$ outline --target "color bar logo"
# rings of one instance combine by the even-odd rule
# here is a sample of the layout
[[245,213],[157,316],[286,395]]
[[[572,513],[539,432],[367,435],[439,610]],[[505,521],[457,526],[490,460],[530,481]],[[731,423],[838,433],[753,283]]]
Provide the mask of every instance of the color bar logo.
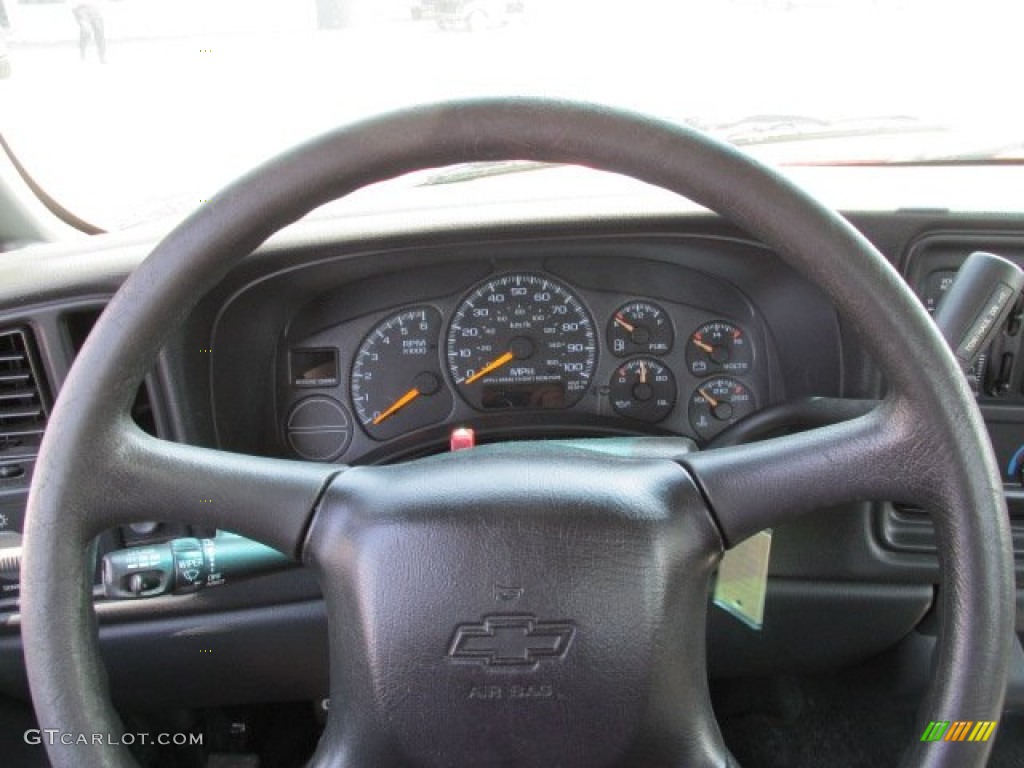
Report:
[[988,741],[997,725],[997,721],[931,721],[922,735],[920,741],[925,742],[952,741],[961,742],[965,741],[980,742]]

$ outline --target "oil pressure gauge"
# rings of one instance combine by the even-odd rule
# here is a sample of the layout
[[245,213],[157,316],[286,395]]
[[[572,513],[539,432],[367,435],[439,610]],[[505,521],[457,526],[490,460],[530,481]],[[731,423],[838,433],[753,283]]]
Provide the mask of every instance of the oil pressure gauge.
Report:
[[744,375],[750,371],[753,356],[752,350],[746,335],[741,328],[729,322],[720,320],[706,323],[694,331],[688,339],[686,350],[687,365],[693,375],[701,377],[724,373],[735,375]]
[[657,359],[650,357],[637,357],[624,362],[615,372],[610,383],[610,401],[615,411],[625,417],[651,423],[659,422],[671,412],[676,400],[676,381],[670,369]]

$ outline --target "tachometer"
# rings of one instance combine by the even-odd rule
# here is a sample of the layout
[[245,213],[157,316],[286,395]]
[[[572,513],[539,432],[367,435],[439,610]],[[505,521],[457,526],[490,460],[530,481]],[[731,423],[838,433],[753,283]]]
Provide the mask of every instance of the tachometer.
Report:
[[597,345],[593,322],[580,300],[560,282],[535,274],[508,274],[485,282],[462,301],[453,317],[447,339],[446,349],[450,373],[459,391],[471,406],[483,410],[530,408],[561,408],[571,406],[582,398],[591,380],[596,363]]
[[451,412],[452,396],[443,383],[437,350],[441,331],[441,316],[436,309],[425,307],[402,311],[382,321],[371,330],[358,349],[353,365],[350,383],[353,405],[363,428],[373,438],[383,440],[442,420]]

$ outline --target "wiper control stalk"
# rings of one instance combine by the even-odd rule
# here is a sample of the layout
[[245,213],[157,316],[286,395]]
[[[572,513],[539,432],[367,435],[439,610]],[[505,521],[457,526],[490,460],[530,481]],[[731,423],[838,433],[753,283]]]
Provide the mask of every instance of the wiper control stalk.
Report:
[[936,309],[934,319],[965,373],[971,368],[995,336],[1003,327],[1013,306],[1024,289],[1024,271],[1009,260],[991,253],[978,251],[969,255],[959,270],[955,279]]
[[162,544],[117,550],[104,555],[102,566],[104,593],[109,598],[146,598],[164,594],[185,594],[220,585],[232,580],[280,570],[297,564],[281,552],[254,541],[232,534],[221,534],[211,539],[179,538]]

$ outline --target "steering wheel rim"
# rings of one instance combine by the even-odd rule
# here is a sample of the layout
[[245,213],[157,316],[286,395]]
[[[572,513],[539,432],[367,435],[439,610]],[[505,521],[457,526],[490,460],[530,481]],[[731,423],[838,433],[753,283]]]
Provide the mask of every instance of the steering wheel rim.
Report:
[[[845,501],[895,499],[917,503],[933,513],[942,577],[936,674],[918,714],[921,720],[997,720],[1002,708],[1013,623],[1013,557],[1001,481],[979,411],[949,351],[924,311],[890,264],[854,228],[768,167],[692,129],[594,105],[526,99],[452,103],[407,110],[336,130],[277,158],[225,189],[167,236],[114,296],[83,348],[58,397],[37,461],[26,516],[23,569],[22,632],[31,691],[41,727],[74,733],[119,733],[122,728],[109,699],[98,652],[83,549],[101,530],[130,521],[138,509],[165,520],[204,518],[212,524],[250,536],[308,561],[322,577],[333,565],[306,539],[318,502],[351,497],[367,477],[365,471],[243,456],[161,442],[140,433],[128,416],[132,399],[163,343],[198,301],[231,267],[275,232],[325,202],[402,173],[451,163],[515,158],[586,165],[628,175],[679,193],[725,216],[756,236],[827,293],[858,332],[886,377],[891,392],[876,411],[850,422],[785,438],[684,457],[674,493],[689,482],[714,524],[707,553],[796,514]],[[902,761],[909,766],[979,766],[985,764],[991,743],[911,742]],[[134,765],[125,747],[47,744],[54,766]],[[345,745],[330,724],[315,764],[354,764],[369,753]],[[717,765],[729,759],[715,726],[698,735],[710,745],[696,760]],[[668,483],[665,467],[635,466],[657,476],[651,486]],[[208,509],[186,503],[212,494],[223,500]],[[554,488],[559,478],[537,477],[537,493]],[[709,710],[704,690],[697,690],[696,707]],[[623,466],[602,466],[594,472],[620,472]]]

